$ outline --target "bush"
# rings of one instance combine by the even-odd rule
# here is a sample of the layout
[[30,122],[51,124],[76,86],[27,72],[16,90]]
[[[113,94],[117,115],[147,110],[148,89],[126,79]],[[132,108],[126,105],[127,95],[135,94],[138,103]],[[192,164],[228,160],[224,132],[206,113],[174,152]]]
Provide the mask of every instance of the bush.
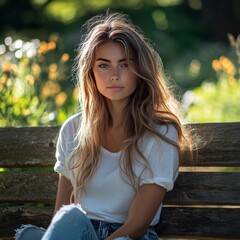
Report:
[[19,40],[13,41],[11,37],[7,37],[4,44],[0,44],[0,60],[2,64],[0,71],[0,126],[16,126],[29,125],[31,126],[60,124],[65,120],[67,115],[74,111],[77,102],[73,94],[73,86],[69,86],[67,79],[67,75],[69,72],[69,54],[63,52],[63,48],[57,34],[50,35],[49,42],[36,39],[28,41]]
[[192,122],[223,122],[240,121],[240,104],[239,106],[240,98],[240,34],[235,41],[233,36],[229,34],[229,39],[232,47],[233,47],[236,54],[236,61],[232,60],[222,55],[219,59],[215,59],[212,63],[212,68],[216,73],[217,79],[217,83],[209,82],[203,82],[201,86],[196,88],[191,91],[186,92],[183,97],[183,105],[185,108],[188,119]]

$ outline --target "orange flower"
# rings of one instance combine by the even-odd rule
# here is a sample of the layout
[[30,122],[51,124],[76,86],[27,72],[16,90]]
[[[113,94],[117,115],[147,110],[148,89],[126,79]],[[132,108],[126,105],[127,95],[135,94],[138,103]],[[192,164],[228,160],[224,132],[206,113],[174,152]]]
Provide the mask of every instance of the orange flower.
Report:
[[50,71],[48,75],[48,77],[50,80],[54,80],[58,77],[58,73],[56,72],[52,72]]
[[49,70],[52,72],[56,72],[57,70],[57,64],[54,63],[49,66]]
[[14,74],[17,70],[17,66],[16,65],[9,62],[5,62],[7,63],[3,63],[2,66],[2,71],[5,72],[14,72]]
[[56,43],[54,41],[50,41],[48,44],[48,51],[54,50],[56,47]]
[[58,77],[57,67],[58,66],[54,63],[50,65],[49,68],[49,74],[48,75],[49,79],[54,80]]
[[213,70],[217,72],[221,70],[222,69],[221,64],[218,60],[214,60],[212,63],[212,66]]
[[48,50],[48,46],[47,42],[43,41],[42,41],[38,50],[38,53],[41,54],[45,54]]
[[41,67],[36,63],[33,63],[32,66],[32,74],[37,77],[38,77],[41,71]]
[[58,94],[55,99],[55,102],[58,107],[60,107],[64,104],[67,99],[67,96],[65,92],[62,92]]
[[234,65],[230,59],[226,57],[222,56],[221,56],[219,60],[221,64],[223,70],[226,74],[230,76],[234,76],[236,72],[235,66]]
[[68,61],[69,59],[69,55],[70,54],[64,53],[61,58],[61,61],[64,62]]
[[47,81],[43,87],[41,93],[41,98],[45,99],[46,98],[50,96],[54,96],[60,92],[61,90],[61,86],[58,84],[52,81]]

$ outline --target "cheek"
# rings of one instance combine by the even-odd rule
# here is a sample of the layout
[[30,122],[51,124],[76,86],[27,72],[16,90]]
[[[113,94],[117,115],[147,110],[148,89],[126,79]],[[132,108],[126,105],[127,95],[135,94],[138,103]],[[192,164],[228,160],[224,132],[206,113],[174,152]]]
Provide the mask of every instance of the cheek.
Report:
[[138,80],[137,81],[137,77],[134,75],[130,77],[131,81],[130,82],[131,88],[132,88],[136,89]]
[[105,85],[104,76],[102,74],[96,73],[94,74],[95,82],[96,86],[99,92],[102,92],[103,89],[105,89]]
[[103,72],[99,71],[93,71],[93,74],[96,81],[102,82],[106,80],[108,76],[107,72],[101,71]]

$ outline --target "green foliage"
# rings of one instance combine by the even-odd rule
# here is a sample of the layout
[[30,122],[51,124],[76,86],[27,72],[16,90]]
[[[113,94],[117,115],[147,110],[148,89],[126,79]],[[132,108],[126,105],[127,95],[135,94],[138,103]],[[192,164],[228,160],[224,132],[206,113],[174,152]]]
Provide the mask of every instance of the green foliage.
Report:
[[184,95],[183,100],[185,107],[189,106],[187,112],[187,116],[191,122],[229,122],[240,121],[240,104],[239,106],[240,98],[240,34],[236,40],[235,40],[233,36],[229,35],[230,42],[232,47],[233,47],[237,57],[236,61],[230,59],[224,56],[222,56],[212,62],[212,69],[216,72],[217,78],[217,83],[209,82],[203,82],[201,86],[189,91]]
[[[66,80],[67,79],[69,55],[67,53],[63,53],[58,38],[56,34],[50,37],[49,42],[41,41],[37,39],[26,42],[19,39],[13,42],[11,37],[5,38],[5,44],[0,44],[1,52],[0,59],[2,63],[0,71],[0,126],[11,126],[28,125],[32,126],[41,125],[50,125],[62,123],[65,119],[69,112],[74,110],[75,105],[72,93],[72,88],[68,87]],[[70,107],[63,108],[64,105]]]
[[[0,3],[1,16],[5,23],[1,25],[2,34],[0,41],[5,41],[9,35],[15,38],[28,39],[37,38],[46,40],[52,31],[60,33],[64,40],[64,47],[70,55],[79,41],[79,33],[81,25],[90,17],[98,13],[102,13],[108,9],[127,13],[135,24],[143,30],[148,38],[153,40],[155,48],[161,55],[167,74],[182,88],[183,92],[193,88],[184,95],[187,115],[193,122],[208,121],[239,121],[237,104],[239,97],[239,59],[234,62],[236,70],[234,79],[221,69],[211,68],[212,60],[219,58],[220,66],[227,66],[226,61],[221,63],[219,56],[228,56],[225,58],[232,59],[229,55],[229,48],[223,43],[209,41],[211,33],[209,23],[213,25],[219,24],[219,18],[214,18],[214,14],[208,11],[208,7],[215,5],[205,0],[204,7],[201,0],[107,0],[102,1],[94,0],[27,0],[21,3],[11,0]],[[25,42],[19,39],[10,43],[0,44],[0,60],[2,64],[0,71],[0,126],[34,125],[46,125],[61,124],[66,118],[77,110],[76,90],[71,82],[67,81],[70,73],[69,55],[65,53],[62,45],[53,34],[49,40],[40,42],[38,39]],[[212,16],[211,21],[205,24],[201,17],[205,11],[208,16]],[[236,52],[240,50],[232,39],[231,45],[234,46]],[[212,64],[216,67],[216,61]],[[221,28],[225,33],[226,29]]]
[[187,116],[190,122],[229,122],[240,121],[240,107],[239,103],[240,99],[240,83],[239,78],[237,82],[230,83],[226,77],[219,79],[217,83],[208,82],[204,82],[200,87],[196,88],[192,91],[194,96],[194,100],[187,113]]

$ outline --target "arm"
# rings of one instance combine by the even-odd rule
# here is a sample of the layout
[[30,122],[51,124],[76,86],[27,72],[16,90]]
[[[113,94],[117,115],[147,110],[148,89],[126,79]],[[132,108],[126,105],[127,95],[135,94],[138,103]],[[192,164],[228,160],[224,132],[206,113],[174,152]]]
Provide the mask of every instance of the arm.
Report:
[[124,236],[128,236],[134,239],[141,238],[146,232],[161,203],[163,201],[166,191],[164,188],[155,184],[143,184],[139,189],[134,197],[132,202],[128,213],[128,217],[125,223],[109,237],[105,240],[111,240],[118,237]]
[[64,175],[60,174],[59,175],[58,187],[56,199],[55,208],[54,214],[64,205],[70,204],[70,199],[72,191],[73,188],[71,183]]

